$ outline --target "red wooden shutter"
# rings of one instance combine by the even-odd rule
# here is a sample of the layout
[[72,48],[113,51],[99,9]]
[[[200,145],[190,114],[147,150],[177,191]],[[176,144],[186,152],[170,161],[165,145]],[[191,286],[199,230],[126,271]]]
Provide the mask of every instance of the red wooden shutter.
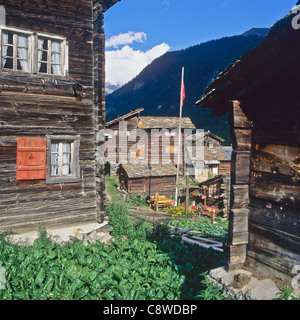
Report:
[[47,138],[18,138],[17,143],[17,180],[33,180],[46,179],[46,164]]

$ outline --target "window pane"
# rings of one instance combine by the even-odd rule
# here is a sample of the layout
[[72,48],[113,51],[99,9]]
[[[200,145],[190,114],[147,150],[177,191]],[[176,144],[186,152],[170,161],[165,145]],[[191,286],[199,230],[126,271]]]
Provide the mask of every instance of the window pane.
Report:
[[47,73],[47,63],[38,63],[38,72],[43,73]]
[[63,169],[62,174],[65,175],[69,175],[70,173],[70,165],[63,165]]
[[28,48],[28,38],[27,36],[19,35],[17,37],[17,46],[20,47]]
[[63,163],[66,164],[70,164],[71,160],[71,154],[69,153],[64,153],[63,156]]
[[8,44],[8,33],[4,32],[2,34],[2,44]]
[[61,51],[61,43],[56,41],[52,41],[51,46],[51,51],[54,52],[60,53]]
[[57,176],[58,174],[58,166],[52,165],[51,165],[51,176]]
[[18,58],[25,59],[27,60],[28,58],[28,49],[26,48],[18,48],[17,50],[17,54]]
[[38,39],[38,49],[41,50],[48,50],[48,41],[47,39],[39,38]]
[[57,165],[58,163],[58,154],[51,154],[51,165]]
[[7,32],[3,32],[2,35],[2,43],[5,44],[9,44],[13,45],[13,33]]
[[61,62],[61,54],[59,53],[52,53],[51,56],[51,62],[56,64],[60,64]]
[[13,69],[13,58],[3,58],[2,61],[2,67],[4,68]]
[[48,59],[48,55],[47,51],[39,51],[38,57],[39,61],[47,61]]
[[6,49],[6,56],[13,57],[13,46],[7,46]]
[[22,60],[18,59],[17,62],[17,70],[21,70],[27,72],[29,71],[29,67],[28,60]]
[[61,66],[59,65],[52,64],[51,67],[51,74],[53,74],[60,75],[61,73]]
[[71,152],[71,143],[69,142],[65,142],[67,143],[63,143],[63,152]]
[[57,142],[52,142],[51,145],[51,153],[54,152],[58,152],[59,148],[59,143]]

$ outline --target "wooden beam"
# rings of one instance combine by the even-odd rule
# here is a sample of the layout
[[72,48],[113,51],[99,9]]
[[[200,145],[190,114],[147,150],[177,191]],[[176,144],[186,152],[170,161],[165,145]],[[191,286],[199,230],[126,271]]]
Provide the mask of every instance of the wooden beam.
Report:
[[233,149],[233,150],[240,151],[247,150],[251,150],[251,134],[252,130],[248,128],[246,130],[245,128],[241,129],[240,128],[238,129],[231,129],[231,138]]
[[232,110],[230,113],[230,120],[232,128],[240,128],[247,129],[245,128],[251,129],[253,126],[253,122],[249,120],[247,116],[243,110],[241,101],[235,100],[233,101],[232,102]]
[[185,213],[187,216],[189,205],[189,175],[187,172],[186,177],[186,200],[185,209]]
[[236,233],[241,233],[248,232],[248,220],[249,210],[247,209],[231,209],[229,215],[229,223],[228,230],[229,228],[229,233],[233,234]]
[[231,180],[232,184],[237,184],[235,185],[242,184],[247,185],[249,184],[250,176],[250,151],[237,151],[233,150],[232,154],[231,173]]
[[249,195],[249,185],[237,185],[233,184],[231,185],[230,198],[230,205],[231,209],[243,209],[247,208],[250,202]]
[[226,270],[229,271],[238,269],[242,267],[243,266],[246,259],[246,245],[242,244],[244,245],[230,245],[226,247],[226,260],[227,258],[226,265]]

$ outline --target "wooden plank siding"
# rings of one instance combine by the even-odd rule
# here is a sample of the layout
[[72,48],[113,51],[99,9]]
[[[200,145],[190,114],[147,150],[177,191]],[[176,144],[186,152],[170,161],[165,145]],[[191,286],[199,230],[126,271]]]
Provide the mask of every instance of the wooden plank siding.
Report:
[[[147,146],[141,141],[139,137],[134,141],[128,141],[127,136],[120,139],[119,133],[116,137],[116,141],[115,150],[109,150],[117,152],[115,156],[108,152],[108,161],[113,162],[114,160],[118,163],[122,163],[121,159],[125,159],[126,161],[130,161],[130,150],[133,147],[139,142],[140,146],[144,150],[148,152],[144,154],[145,155],[138,158],[131,160],[148,163],[149,162],[156,164],[162,163],[165,164],[171,163],[177,166],[178,137],[161,135],[157,130],[151,132],[151,130],[145,130],[147,137]],[[183,145],[184,134],[182,131],[181,140],[181,162],[179,167],[182,172],[185,162],[184,146]],[[136,129],[134,125],[135,121],[129,119],[127,129],[128,131]],[[118,125],[117,125],[108,129],[114,130],[118,130]],[[125,142],[127,145],[126,147]]]
[[125,185],[128,186],[128,191],[134,195],[141,195],[145,197],[149,195],[154,195],[157,193],[162,194],[160,195],[174,196],[175,194],[176,176],[166,176],[164,177],[149,177],[132,179],[128,179],[128,177],[124,177],[123,180]]
[[[44,75],[23,74],[21,78],[17,73],[1,71],[0,112],[0,232],[11,227],[18,231],[31,230],[37,227],[39,221],[50,227],[89,222],[103,221],[105,213],[105,178],[102,167],[98,166],[95,160],[95,132],[104,127],[105,118],[104,87],[104,58],[103,1],[69,0],[56,1],[52,0],[38,0],[26,1],[6,0],[4,5],[6,10],[6,22],[7,26],[65,37],[69,48],[69,69],[68,77]],[[16,181],[16,165],[17,139],[22,137],[31,138],[46,138],[47,135],[60,136],[58,135],[80,136],[79,162],[80,170],[80,182],[47,185],[45,180]],[[84,182],[84,196],[81,190]],[[57,85],[51,80],[58,79]]]
[[268,119],[262,119],[255,121],[252,131],[251,172],[250,181],[249,232],[249,243],[248,247],[246,265],[252,268],[259,269],[262,273],[269,274],[289,282],[293,276],[292,271],[293,266],[300,264],[300,172],[299,168],[300,158],[299,138],[300,134],[299,123],[296,116],[289,119],[289,126],[285,126],[286,120],[281,121],[276,116]]

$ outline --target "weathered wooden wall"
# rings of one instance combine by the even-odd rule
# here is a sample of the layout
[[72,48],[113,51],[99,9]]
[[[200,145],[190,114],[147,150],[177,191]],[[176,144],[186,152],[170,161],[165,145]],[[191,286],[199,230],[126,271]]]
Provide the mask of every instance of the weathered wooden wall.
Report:
[[154,177],[149,177],[134,179],[129,179],[125,176],[120,180],[124,181],[125,186],[127,186],[127,191],[135,195],[141,195],[145,196],[151,195],[155,195],[157,192],[162,195],[173,196],[175,195],[176,176]]
[[[239,101],[233,101],[230,116],[231,134],[233,143],[233,147],[231,167],[231,180],[230,201],[229,224],[229,235],[227,251],[227,268],[232,270],[242,267],[245,263],[248,240],[248,215],[249,193],[250,154],[251,144],[251,129],[253,124],[248,119],[242,109]],[[249,130],[250,132],[247,140],[242,143],[238,137],[241,130]]]
[[[52,0],[40,0],[26,1],[6,0],[0,2],[6,8],[7,20],[7,26],[42,32],[66,37],[69,45],[69,78],[58,77],[63,86],[55,86],[51,85],[47,76],[42,76],[47,85],[43,87],[40,77],[28,74],[22,81],[15,77],[16,81],[8,81],[1,78],[0,109],[0,231],[12,227],[17,230],[34,229],[41,220],[47,226],[56,226],[103,219],[105,200],[105,187],[103,174],[100,167],[96,171],[94,135],[96,131],[104,125],[105,118],[104,91],[103,87],[104,81],[104,38],[102,24],[101,2],[94,1],[94,26],[92,2],[85,0],[64,0],[59,2]],[[16,146],[18,137],[45,138],[47,134],[56,135],[80,135],[79,165],[84,179],[77,183],[68,183],[57,185],[46,185],[45,180],[21,181],[16,181]],[[69,83],[75,80],[80,83],[82,90],[78,91],[80,95],[74,94],[74,87]],[[82,183],[84,184],[85,197],[82,193]],[[16,74],[11,72],[11,80]],[[98,55],[93,56],[96,50]],[[5,73],[1,71],[1,76]]]
[[[170,163],[177,165],[178,136],[167,136],[163,133],[160,133],[161,129],[157,129],[149,130],[151,129],[144,130],[148,137],[147,140],[147,146],[141,148],[145,153],[145,155],[142,151],[140,159],[132,159],[135,161],[143,162],[143,155],[145,160],[144,163],[150,162],[154,164],[158,164],[161,163],[166,164]],[[116,141],[116,145],[115,150],[117,153],[115,157],[108,151],[108,161],[114,161],[116,158],[116,163],[122,163],[122,159],[125,159],[126,161],[130,161],[130,154],[129,150],[138,142],[144,145],[138,136],[135,141],[129,141],[127,136],[124,135],[120,138],[119,132],[115,137]],[[135,116],[126,120],[127,131],[138,129],[138,116]],[[181,139],[181,158],[180,169],[182,172],[184,165],[185,161],[184,154],[184,132],[182,132]],[[107,128],[114,131],[118,131],[121,123],[117,122]],[[127,149],[126,147],[125,142],[127,143]],[[114,151],[111,148],[110,151]],[[166,147],[168,145],[171,147]]]
[[299,118],[296,113],[290,112],[288,117],[284,117],[286,111],[282,109],[282,116],[275,114],[255,120],[252,132],[250,191],[249,222],[249,241],[246,264],[267,274],[279,277],[289,283],[294,276],[292,272],[293,267],[300,264],[300,144],[300,133]]
[[284,108],[275,101],[249,101],[241,103],[234,100],[231,117],[233,144],[234,149],[233,153],[230,222],[228,263],[231,268],[236,268],[244,264],[260,273],[278,278],[289,283],[293,277],[292,270],[294,266],[300,264],[300,143],[299,108],[288,107]]
[[221,161],[219,165],[218,166],[218,173],[219,175],[223,175],[230,174],[231,164],[231,162],[229,161]]

